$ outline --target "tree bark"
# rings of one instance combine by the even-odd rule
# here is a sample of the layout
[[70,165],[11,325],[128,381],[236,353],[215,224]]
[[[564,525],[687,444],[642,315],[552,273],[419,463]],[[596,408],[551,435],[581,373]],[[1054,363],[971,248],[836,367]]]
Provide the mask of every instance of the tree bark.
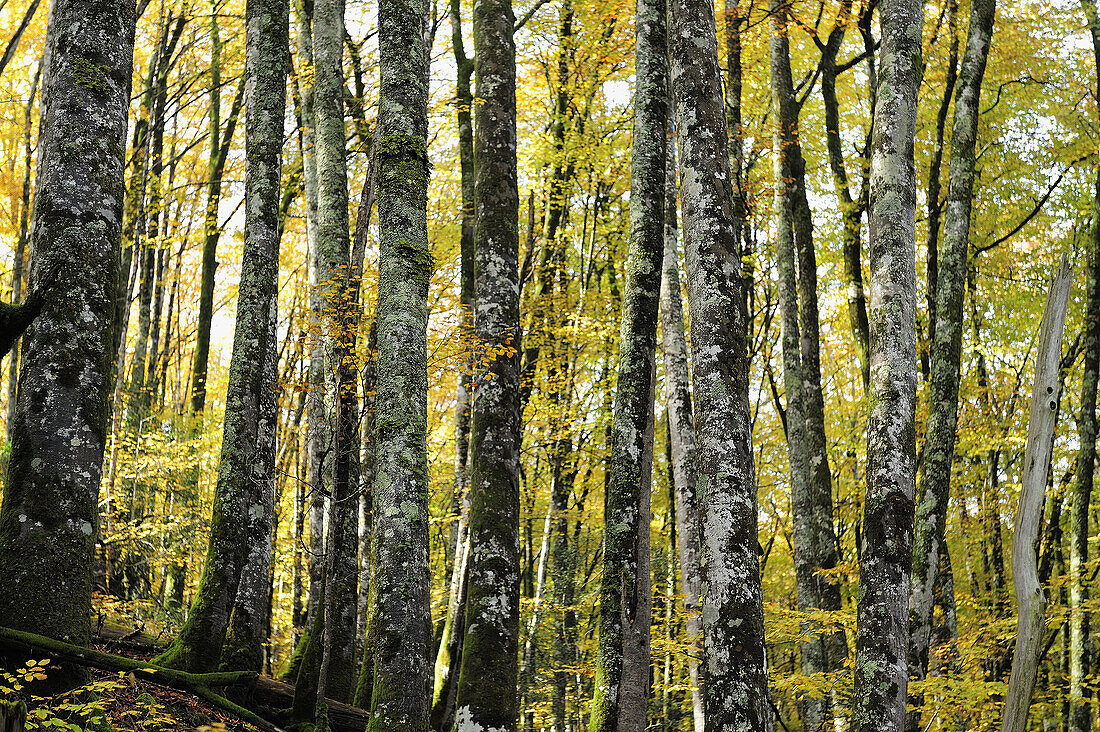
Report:
[[676,128],[681,154],[681,197],[690,300],[697,455],[696,463],[701,519],[703,582],[702,611],[706,730],[771,729],[772,720],[766,674],[762,598],[757,550],[757,510],[748,398],[747,312],[737,239],[742,224],[735,213],[713,7],[707,0],[672,0],[669,34]]
[[1049,291],[1039,334],[1023,472],[1013,540],[1013,568],[1015,591],[1018,607],[1017,637],[1001,727],[1002,732],[1024,732],[1042,652],[1045,629],[1044,618],[1047,601],[1046,594],[1040,585],[1035,553],[1053,443],[1054,426],[1061,394],[1059,390],[1059,364],[1063,331],[1071,286],[1072,268],[1064,257]]
[[666,0],[637,0],[636,15],[634,122],[631,168],[630,225],[628,269],[621,326],[617,386],[613,418],[611,473],[604,502],[604,532],[594,696],[588,732],[641,732],[645,729],[649,686],[649,653],[652,600],[650,566],[650,500],[653,453],[653,391],[658,314],[665,235],[666,158],[669,88]]
[[[246,7],[246,45],[245,74],[250,78],[245,102],[246,120],[245,238],[238,302],[213,518],[206,563],[189,616],[174,644],[157,660],[160,664],[188,671],[211,671],[219,666],[232,610],[237,602],[256,606],[247,596],[253,584],[246,581],[243,596],[239,595],[242,570],[258,566],[250,557],[251,552],[265,553],[265,540],[259,538],[263,514],[273,499],[277,389],[273,378],[276,367],[280,176],[286,89],[289,10],[287,0],[249,0]],[[231,655],[225,661],[238,662]]]
[[374,497],[374,538],[378,554],[376,589],[377,613],[374,680],[370,730],[377,732],[428,728],[430,709],[431,660],[428,523],[427,422],[427,295],[432,266],[426,219],[428,172],[427,143],[428,49],[426,41],[427,5],[423,0],[384,0],[379,8],[381,79],[379,118],[379,228],[380,234],[376,440]]
[[[131,83],[135,14],[132,0],[53,0],[44,46],[42,104],[31,247],[31,282],[52,273],[53,292],[25,336],[9,467],[0,514],[0,560],[8,590],[0,594],[0,623],[84,646],[90,637],[93,550],[97,527],[97,501],[106,437],[122,221],[123,159]],[[84,673],[68,665],[50,678],[53,686],[77,685]]]
[[678,257],[676,158],[674,138],[670,136],[667,149],[663,268],[660,310],[664,375],[664,398],[669,424],[677,542],[686,636],[693,650],[687,660],[691,688],[694,732],[704,732],[703,692],[700,684],[698,659],[701,655],[701,547],[695,467],[696,449],[690,387],[689,357],[685,331]]
[[[962,60],[955,102],[948,189],[944,226],[944,244],[937,275],[935,326],[931,351],[930,403],[921,473],[920,497],[916,514],[909,607],[909,675],[917,681],[927,676],[939,558],[944,546],[947,511],[957,430],[962,347],[963,315],[975,170],[975,154],[981,85],[989,52],[995,11],[995,0],[973,0],[966,48]],[[919,732],[922,698],[912,698],[917,709],[910,715],[908,730]]]
[[[817,355],[817,317],[816,272],[798,257],[808,247],[812,261],[811,224],[805,190],[806,177],[798,130],[798,105],[792,80],[786,10],[777,0],[770,5],[773,30],[770,41],[774,138],[774,186],[777,253],[784,381],[786,396],[786,434],[790,466],[794,556],[798,609],[806,613],[824,608],[824,595],[829,588],[818,573],[829,563],[824,557],[832,550],[830,566],[835,566],[835,537],[828,538],[832,532],[831,488],[821,408],[820,371]],[[801,672],[809,676],[830,670],[828,646],[812,622],[802,621]],[[800,700],[800,712],[807,730],[822,730],[826,722],[828,703],[824,696],[803,695]],[[817,495],[824,490],[829,510],[822,516],[827,526],[818,526]],[[810,430],[810,402],[814,384],[817,388],[814,429]]]
[[470,561],[465,634],[457,695],[455,729],[465,732],[515,729],[518,710],[517,697],[519,618],[519,538],[520,362],[518,240],[519,199],[517,182],[514,17],[510,0],[480,0],[473,9],[476,96],[481,103],[475,105],[475,329],[479,345],[494,356],[476,375],[471,435]]
[[906,723],[908,589],[913,537],[914,496],[916,365],[915,302],[915,222],[916,188],[913,151],[921,57],[922,5],[914,0],[884,0],[880,8],[881,44],[873,127],[869,208],[870,282],[871,412],[868,423],[867,462],[857,626],[853,723],[855,731],[900,732]]
[[[1095,471],[1097,428],[1096,408],[1098,379],[1100,375],[1100,222],[1096,218],[1100,211],[1100,172],[1094,187],[1093,214],[1086,268],[1086,296],[1084,334],[1084,353],[1079,414],[1077,422],[1079,447],[1071,505],[1070,551],[1069,564],[1070,606],[1069,634],[1070,638],[1069,661],[1070,732],[1087,732],[1092,727],[1092,701],[1085,684],[1090,672],[1090,614],[1086,608],[1090,596],[1086,576],[1089,534],[1089,511]],[[1100,22],[1094,0],[1082,0],[1081,5],[1087,20],[1094,51],[1098,90],[1100,90]]]

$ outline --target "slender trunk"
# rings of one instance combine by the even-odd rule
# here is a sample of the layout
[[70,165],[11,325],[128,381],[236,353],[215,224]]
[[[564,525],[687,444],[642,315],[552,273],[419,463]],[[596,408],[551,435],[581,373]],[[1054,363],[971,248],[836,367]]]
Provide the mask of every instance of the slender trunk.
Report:
[[907,610],[914,509],[916,362],[915,305],[915,222],[916,188],[913,151],[921,57],[922,5],[915,0],[884,0],[880,6],[881,44],[873,127],[869,208],[871,413],[868,424],[866,491],[860,559],[861,573],[858,600],[853,724],[855,731],[901,732],[906,715],[908,616]]
[[466,626],[457,694],[455,728],[515,729],[518,710],[517,698],[519,615],[519,535],[520,363],[518,240],[519,207],[516,154],[516,84],[512,0],[482,0],[474,5],[473,24],[476,59],[475,74],[476,96],[481,103],[475,105],[475,332],[480,346],[500,354],[486,364],[477,377],[471,427],[470,546]]
[[[927,674],[931,641],[934,601],[933,589],[938,577],[938,560],[944,547],[947,512],[957,430],[962,349],[963,307],[967,283],[967,265],[975,170],[975,150],[978,124],[980,91],[991,40],[995,9],[995,0],[973,0],[967,41],[956,95],[944,229],[944,246],[937,276],[935,325],[931,353],[930,403],[921,473],[919,507],[916,514],[909,607],[909,672],[912,679],[923,680]],[[908,727],[911,732],[919,732],[921,698],[915,695],[912,700],[917,709],[909,716]]]
[[375,657],[371,728],[376,732],[428,728],[431,708],[427,694],[431,684],[431,659],[428,522],[427,423],[427,295],[432,266],[426,219],[428,176],[427,141],[427,108],[429,49],[426,33],[428,10],[425,0],[384,0],[379,9],[381,71],[378,192],[380,247],[379,271],[377,391],[378,409],[374,489],[374,540],[377,548]]
[[[275,375],[279,238],[279,210],[282,134],[287,74],[288,0],[249,0],[246,9],[246,48],[245,73],[250,80],[246,104],[246,202],[245,239],[233,351],[231,359],[221,453],[207,561],[187,620],[174,644],[159,659],[160,664],[195,672],[218,668],[232,610],[258,603],[248,594],[255,588],[251,580],[241,584],[241,571],[259,566],[252,553],[270,555],[270,514],[267,509],[273,499],[277,397]],[[225,658],[227,663],[245,663],[235,652]],[[266,567],[258,574],[266,579]],[[234,641],[233,652],[242,646]]]
[[[1086,608],[1089,598],[1086,575],[1089,534],[1089,510],[1094,480],[1097,432],[1096,404],[1097,400],[1097,383],[1100,376],[1100,220],[1100,172],[1094,187],[1093,216],[1086,269],[1085,344],[1081,386],[1080,409],[1077,422],[1079,447],[1071,513],[1069,572],[1070,596],[1070,640],[1069,663],[1070,731],[1081,732],[1092,728],[1092,703],[1085,685],[1090,670],[1090,614]],[[1082,0],[1082,5],[1089,27],[1094,50],[1098,90],[1100,90],[1100,22],[1094,0]]]
[[1016,643],[1001,725],[1002,732],[1025,732],[1045,635],[1046,594],[1040,586],[1035,550],[1053,444],[1055,422],[1061,395],[1059,388],[1059,368],[1063,331],[1072,279],[1072,268],[1064,257],[1050,288],[1039,333],[1021,487],[1013,537],[1013,572],[1018,611]]
[[[819,581],[818,540],[815,524],[813,493],[816,487],[811,475],[811,450],[807,414],[809,364],[804,362],[802,330],[811,327],[805,320],[800,324],[798,275],[807,276],[806,270],[798,272],[796,233],[806,235],[796,224],[796,211],[805,200],[805,166],[798,137],[798,110],[791,74],[786,12],[776,0],[772,0],[770,8],[773,30],[770,41],[774,135],[774,188],[776,219],[776,247],[779,276],[779,309],[782,337],[783,374],[786,397],[786,435],[790,467],[793,546],[798,609],[807,614],[822,607],[822,588]],[[810,621],[803,621],[801,631],[805,639],[801,644],[801,671],[807,676],[823,673],[828,669],[828,653],[823,639]],[[822,731],[827,715],[827,702],[823,696],[803,695],[800,699],[800,713],[807,730]]]
[[695,405],[696,462],[701,519],[703,583],[702,610],[703,644],[702,684],[705,690],[706,730],[771,729],[772,721],[766,672],[762,596],[757,549],[757,508],[748,396],[748,319],[738,240],[743,223],[736,215],[717,51],[715,20],[712,5],[704,0],[672,0],[669,34],[677,142],[680,146],[681,196],[689,287]]
[[[26,333],[8,473],[0,513],[0,562],[11,588],[0,595],[0,625],[31,631],[80,645],[90,641],[93,550],[97,527],[96,499],[103,464],[119,269],[125,136],[130,94],[135,19],[134,4],[127,0],[53,0],[44,43],[42,104],[31,247],[34,263],[30,281],[51,271],[53,294]],[[67,665],[50,676],[51,687],[79,685],[87,671]],[[73,436],[60,443],[58,435]]]
[[676,154],[674,140],[669,139],[666,166],[665,220],[662,288],[660,306],[664,376],[664,399],[669,421],[675,512],[678,518],[676,530],[686,635],[693,651],[687,658],[691,686],[694,732],[704,732],[703,691],[701,687],[698,660],[702,646],[701,629],[701,543],[695,469],[696,447],[691,403],[689,357],[685,331],[678,257]]
[[[473,343],[474,272],[474,187],[472,111],[474,102],[471,87],[471,79],[474,68],[473,59],[466,57],[461,20],[461,0],[450,0],[450,19],[452,30],[452,43],[457,70],[456,103],[461,181],[461,228],[460,251],[461,264],[460,299],[460,325],[463,339]],[[452,557],[457,558],[462,508],[467,489],[471,398],[473,386],[472,376],[475,365],[472,351],[464,361],[457,376],[455,418],[455,483],[452,501],[453,520],[450,538]]]
[[641,732],[645,729],[649,684],[649,657],[651,610],[649,503],[653,453],[653,390],[658,313],[665,234],[666,158],[669,88],[666,23],[667,11],[664,0],[638,0],[636,19],[634,127],[631,175],[629,264],[621,325],[617,388],[614,408],[610,479],[605,498],[603,558],[599,600],[599,640],[590,732]]

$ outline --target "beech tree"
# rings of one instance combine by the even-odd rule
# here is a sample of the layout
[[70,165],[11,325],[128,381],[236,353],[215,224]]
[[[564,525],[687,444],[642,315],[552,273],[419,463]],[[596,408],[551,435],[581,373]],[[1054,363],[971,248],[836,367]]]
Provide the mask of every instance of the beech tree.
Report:
[[[23,341],[18,398],[11,430],[12,450],[0,514],[0,562],[10,589],[0,594],[0,624],[83,645],[90,641],[91,571],[98,521],[97,498],[104,454],[113,339],[115,290],[118,285],[122,214],[123,153],[129,100],[136,16],[133,2],[122,0],[58,0],[52,4],[45,42],[39,147],[30,246],[32,283],[50,279],[51,293]],[[85,672],[69,665],[49,682],[58,686],[75,684]]]
[[872,409],[868,423],[866,496],[864,510],[857,623],[853,725],[855,730],[904,730],[908,676],[908,594],[913,537],[915,442],[916,356],[915,212],[916,200],[913,148],[921,58],[922,7],[909,0],[885,0],[880,6],[881,42],[872,136],[869,203],[870,293],[870,389]]
[[[286,0],[249,0],[246,17],[247,43],[245,72],[251,79],[245,101],[247,174],[245,243],[226,413],[210,542],[203,574],[187,620],[175,641],[157,662],[191,672],[215,671],[223,659],[223,648],[232,613],[245,612],[253,614],[247,622],[254,627],[267,621],[255,615],[266,610],[266,602],[255,596],[257,585],[241,579],[245,569],[266,577],[270,551],[270,509],[274,487],[276,383],[275,374],[279,237],[279,202],[286,81],[286,46],[289,40],[289,7]],[[252,652],[245,658],[226,657],[227,664],[258,667],[255,651],[258,638],[250,632],[246,643],[233,645]]]
[[519,610],[519,494],[520,378],[518,194],[516,154],[516,73],[511,0],[485,0],[474,5],[475,85],[474,136],[475,263],[474,326],[478,343],[488,356],[476,375],[472,411],[468,578],[464,642],[456,697],[455,730],[513,729],[518,715],[517,698],[511,693],[518,681]]
[[706,730],[747,728],[769,730],[772,723],[765,664],[762,593],[757,553],[756,496],[748,402],[747,316],[737,238],[742,223],[734,218],[734,204],[713,8],[706,0],[672,0],[669,25],[671,72],[677,141],[680,153],[681,202],[689,297],[695,416],[697,489],[699,493],[703,576],[702,581],[703,683]]
[[377,622],[370,730],[428,729],[431,706],[427,694],[432,682],[430,622],[427,459],[426,428],[428,288],[432,265],[426,223],[428,186],[427,123],[428,74],[427,5],[421,0],[386,0],[380,8],[382,66],[379,118],[379,182],[380,269],[378,313],[377,436],[375,445],[374,540],[379,555],[375,583]]
[[665,244],[667,130],[669,90],[666,23],[667,11],[664,0],[638,0],[636,11],[634,126],[629,260],[621,330],[617,390],[614,415],[610,478],[605,496],[603,558],[600,594],[599,644],[590,732],[640,731],[645,729],[650,675],[651,578],[649,549],[650,499],[653,455],[655,367],[658,311]]

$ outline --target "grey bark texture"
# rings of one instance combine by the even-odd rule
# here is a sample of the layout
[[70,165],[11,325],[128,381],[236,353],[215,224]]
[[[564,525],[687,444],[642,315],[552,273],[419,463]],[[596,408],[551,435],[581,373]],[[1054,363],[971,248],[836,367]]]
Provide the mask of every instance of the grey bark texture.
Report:
[[672,0],[669,33],[676,136],[681,155],[680,186],[689,293],[697,456],[696,475],[700,506],[702,544],[702,575],[703,677],[707,732],[772,729],[764,643],[762,597],[757,549],[757,508],[748,399],[747,315],[737,238],[742,223],[735,215],[713,5],[706,0]]
[[1045,630],[1044,620],[1047,597],[1039,582],[1035,548],[1037,544],[1053,444],[1054,430],[1060,399],[1059,365],[1063,332],[1072,280],[1072,268],[1064,258],[1055,275],[1047,299],[1038,339],[1027,439],[1012,549],[1014,585],[1018,611],[1016,643],[1001,725],[1002,732],[1024,732],[1027,728],[1028,715],[1042,653]]
[[325,465],[331,490],[324,570],[325,596],[323,639],[312,638],[323,643],[318,683],[319,703],[328,697],[338,701],[350,701],[355,679],[355,643],[358,567],[356,478],[359,450],[357,387],[353,360],[358,322],[357,298],[350,293],[359,286],[351,271],[344,92],[343,45],[345,36],[343,0],[316,0],[313,17],[315,150],[317,178],[317,211],[315,244],[317,263],[317,287],[321,310],[321,331],[326,387],[326,413],[333,417],[326,441],[331,446]]
[[630,236],[621,326],[617,385],[613,417],[611,461],[604,505],[603,563],[600,583],[599,638],[589,732],[641,732],[645,729],[649,687],[649,652],[652,597],[649,567],[650,529],[649,510],[653,454],[653,384],[655,377],[657,328],[665,234],[666,158],[669,91],[667,44],[667,9],[665,0],[637,0],[636,7],[635,79],[633,143],[631,165]]
[[691,379],[685,330],[678,257],[676,158],[674,138],[670,135],[667,151],[663,272],[660,307],[664,377],[663,394],[668,417],[676,523],[676,536],[685,621],[685,633],[695,651],[687,660],[691,687],[694,732],[703,732],[704,720],[703,695],[699,677],[699,659],[701,648],[701,572],[700,559],[701,545],[695,471],[695,439],[690,388]]
[[[25,336],[10,460],[0,516],[0,563],[9,589],[0,595],[0,621],[5,627],[36,632],[79,645],[89,642],[93,551],[97,527],[97,500],[106,439],[119,271],[126,122],[130,96],[135,19],[132,0],[56,0],[52,3],[45,41],[40,129],[31,244],[31,282],[56,271],[54,293]],[[78,683],[85,672],[68,666],[50,680],[60,686]]]
[[425,0],[383,0],[379,6],[381,78],[379,121],[379,168],[378,191],[380,244],[378,322],[377,394],[374,499],[374,539],[378,555],[375,596],[377,605],[374,682],[370,731],[427,730],[430,716],[431,660],[428,521],[427,424],[427,297],[432,264],[426,221],[428,175],[427,142],[428,49],[424,31],[428,16]]
[[[943,246],[939,259],[936,290],[936,314],[930,358],[929,410],[920,479],[920,498],[917,503],[909,607],[909,676],[917,681],[925,678],[928,669],[932,630],[935,587],[942,553],[956,439],[962,347],[963,315],[975,170],[975,155],[981,86],[990,47],[995,10],[995,0],[973,0],[966,48],[962,60],[955,101],[947,200],[945,209]],[[915,732],[920,728],[920,698],[912,700],[919,709],[910,715],[909,729]]]
[[[1077,422],[1079,448],[1071,502],[1069,576],[1070,598],[1069,639],[1069,691],[1070,731],[1075,732],[1088,732],[1092,725],[1092,701],[1085,685],[1090,671],[1090,614],[1086,607],[1089,597],[1087,574],[1090,502],[1094,485],[1097,431],[1096,405],[1098,380],[1100,376],[1100,222],[1095,218],[1100,211],[1100,172],[1094,186],[1093,217],[1087,252],[1084,348],[1079,412]],[[1100,22],[1094,0],[1082,0],[1081,5],[1090,30],[1097,76],[1096,88],[1100,90]]]
[[[818,572],[828,564],[835,567],[835,536],[831,540],[831,483],[824,444],[817,337],[816,273],[799,261],[800,250],[812,247],[804,162],[799,139],[798,105],[792,80],[786,12],[782,5],[774,0],[770,6],[773,30],[770,40],[772,103],[774,122],[774,200],[784,383],[786,396],[786,434],[790,467],[794,557],[798,609],[805,612],[821,609],[828,588]],[[829,671],[829,651],[826,640],[810,621],[802,622],[801,665],[803,674],[812,675]],[[808,730],[822,730],[827,718],[828,698],[803,695],[799,701],[801,717]],[[816,514],[817,494],[824,491],[828,508],[821,517]],[[816,395],[814,429],[810,427],[811,391]],[[831,562],[821,557],[830,553]],[[819,518],[824,519],[825,526],[819,526]]]
[[916,335],[915,330],[915,224],[916,184],[913,153],[921,59],[922,5],[914,0],[884,0],[880,7],[881,43],[872,136],[869,209],[870,289],[870,414],[868,425],[866,484],[857,625],[853,722],[854,731],[901,732],[906,714],[909,574],[912,554],[915,478]]
[[[246,9],[246,162],[245,237],[237,313],[210,540],[203,574],[187,620],[174,644],[159,658],[159,663],[193,673],[217,670],[244,568],[256,571],[260,563],[249,555],[264,548],[249,545],[261,528],[255,514],[266,512],[274,493],[275,436],[277,400],[275,374],[279,246],[279,207],[283,130],[286,90],[289,9],[287,0],[249,0]],[[245,593],[255,586],[251,579],[245,583]]]
[[519,206],[516,155],[515,46],[513,36],[514,16],[510,0],[479,0],[473,11],[476,98],[481,102],[475,105],[475,330],[479,348],[496,354],[476,375],[471,434],[470,547],[465,634],[457,693],[455,729],[460,732],[515,729],[518,712],[517,698],[519,623],[519,535],[520,363],[518,240]]

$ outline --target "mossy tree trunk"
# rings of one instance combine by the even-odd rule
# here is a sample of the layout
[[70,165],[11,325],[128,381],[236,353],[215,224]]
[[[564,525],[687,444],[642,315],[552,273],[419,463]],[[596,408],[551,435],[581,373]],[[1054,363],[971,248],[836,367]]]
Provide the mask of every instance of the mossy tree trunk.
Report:
[[665,227],[660,311],[664,375],[663,394],[668,420],[676,541],[683,604],[685,633],[695,652],[689,655],[687,661],[691,689],[694,732],[703,732],[704,719],[702,690],[699,679],[699,659],[701,646],[701,567],[700,562],[701,542],[699,530],[695,466],[696,451],[691,399],[689,357],[685,331],[678,254],[676,159],[674,140],[670,136],[666,162]]
[[599,596],[599,641],[596,657],[595,690],[589,726],[590,732],[640,732],[645,729],[650,676],[650,628],[652,604],[650,565],[650,500],[653,452],[653,409],[658,311],[664,250],[666,195],[665,181],[669,88],[665,0],[637,0],[636,9],[634,128],[631,167],[630,230],[627,277],[620,336],[617,390],[613,416],[611,472],[605,495],[603,557]]
[[313,637],[311,641],[323,643],[318,689],[319,701],[327,697],[349,702],[354,686],[358,567],[357,562],[357,513],[353,499],[358,481],[351,478],[358,472],[358,424],[357,377],[353,364],[358,322],[358,280],[350,270],[350,238],[344,98],[343,45],[345,34],[343,0],[316,0],[313,17],[315,147],[317,178],[317,223],[314,243],[317,259],[318,292],[322,313],[321,331],[326,387],[326,413],[334,418],[326,441],[331,447],[326,464],[331,489],[324,563],[325,597],[323,635]]
[[880,6],[881,42],[873,126],[869,213],[870,283],[870,415],[868,425],[866,482],[857,624],[853,726],[856,731],[900,732],[905,726],[907,681],[908,593],[913,534],[914,496],[916,365],[915,299],[915,225],[916,185],[913,152],[921,58],[922,5],[914,0],[885,0]]
[[[807,199],[806,164],[802,151],[799,126],[800,109],[792,78],[786,9],[773,2],[771,48],[772,96],[775,124],[775,187],[784,373],[787,397],[786,420],[792,479],[791,485],[796,584],[800,611],[841,610],[839,587],[821,573],[836,568],[837,542],[833,525],[832,482],[826,440],[821,376],[816,254],[813,239],[812,213]],[[805,641],[801,644],[802,670],[808,675],[840,669],[846,650],[843,633],[823,633],[813,622],[804,622]],[[828,698],[805,695],[801,701],[803,720],[808,729],[821,730],[829,717]]]
[[[920,496],[916,512],[909,607],[909,674],[915,681],[924,679],[928,671],[935,597],[933,592],[939,577],[939,560],[945,548],[945,530],[956,442],[962,351],[963,309],[967,283],[967,264],[970,247],[970,226],[975,177],[975,151],[978,127],[980,92],[992,36],[995,8],[995,0],[972,0],[966,49],[962,59],[955,100],[948,188],[944,217],[944,239],[937,272],[935,326],[933,330],[930,357],[929,410],[920,479]],[[920,711],[913,711],[907,726],[913,732],[922,728]],[[922,697],[912,699],[918,709],[923,703]]]
[[[203,574],[188,618],[175,642],[159,659],[160,664],[192,672],[214,671],[220,664],[231,613],[264,604],[249,595],[256,590],[254,582],[240,583],[246,565],[252,573],[270,554],[270,508],[274,490],[276,403],[275,365],[279,240],[279,204],[283,130],[286,90],[289,10],[287,0],[249,0],[246,7],[246,48],[245,73],[249,79],[245,103],[246,116],[245,237],[237,314],[210,541]],[[254,638],[242,644],[236,634],[233,650],[225,659],[228,664],[244,663],[237,651],[251,646],[247,663],[258,667]],[[250,617],[249,626],[266,627],[264,618]],[[258,574],[267,578],[266,565]]]
[[515,729],[518,714],[519,548],[520,361],[518,235],[519,206],[516,153],[516,74],[512,0],[480,0],[473,8],[476,95],[474,164],[475,170],[475,330],[479,346],[494,355],[476,374],[471,433],[470,546],[466,625],[457,693],[455,729],[464,732]]
[[[31,245],[31,280],[55,271],[51,297],[26,334],[12,437],[11,457],[0,514],[0,561],[7,589],[0,596],[0,624],[81,645],[89,642],[94,541],[97,531],[97,501],[106,438],[119,271],[126,122],[131,89],[132,59],[136,17],[133,0],[54,0],[45,39],[39,149]],[[85,671],[70,665],[51,677],[50,683],[62,686],[78,683]]]
[[457,70],[456,85],[456,115],[458,127],[459,157],[462,187],[462,214],[460,247],[461,267],[460,302],[464,347],[469,349],[469,361],[463,364],[456,383],[455,432],[455,485],[452,500],[453,523],[451,531],[452,557],[448,607],[434,667],[431,719],[432,730],[447,730],[453,722],[454,706],[465,626],[465,609],[469,548],[469,444],[474,372],[476,366],[474,322],[474,265],[475,255],[474,232],[474,182],[473,97],[471,85],[475,61],[466,55],[461,16],[461,0],[451,0],[449,6],[453,51]]
[[377,547],[375,660],[370,732],[428,729],[430,711],[428,692],[432,682],[430,619],[427,444],[427,295],[432,266],[426,219],[428,176],[427,146],[428,48],[426,33],[428,10],[424,0],[384,0],[380,5],[379,199],[380,260],[379,267],[377,396],[374,497],[374,540]]
[[703,684],[705,696],[705,730],[771,729],[772,719],[766,673],[762,596],[757,549],[757,507],[748,401],[747,310],[738,238],[743,223],[736,214],[713,6],[705,0],[672,0],[669,34],[676,137],[680,152],[681,198],[690,305],[695,413],[697,484],[700,504],[703,576],[702,580]]

